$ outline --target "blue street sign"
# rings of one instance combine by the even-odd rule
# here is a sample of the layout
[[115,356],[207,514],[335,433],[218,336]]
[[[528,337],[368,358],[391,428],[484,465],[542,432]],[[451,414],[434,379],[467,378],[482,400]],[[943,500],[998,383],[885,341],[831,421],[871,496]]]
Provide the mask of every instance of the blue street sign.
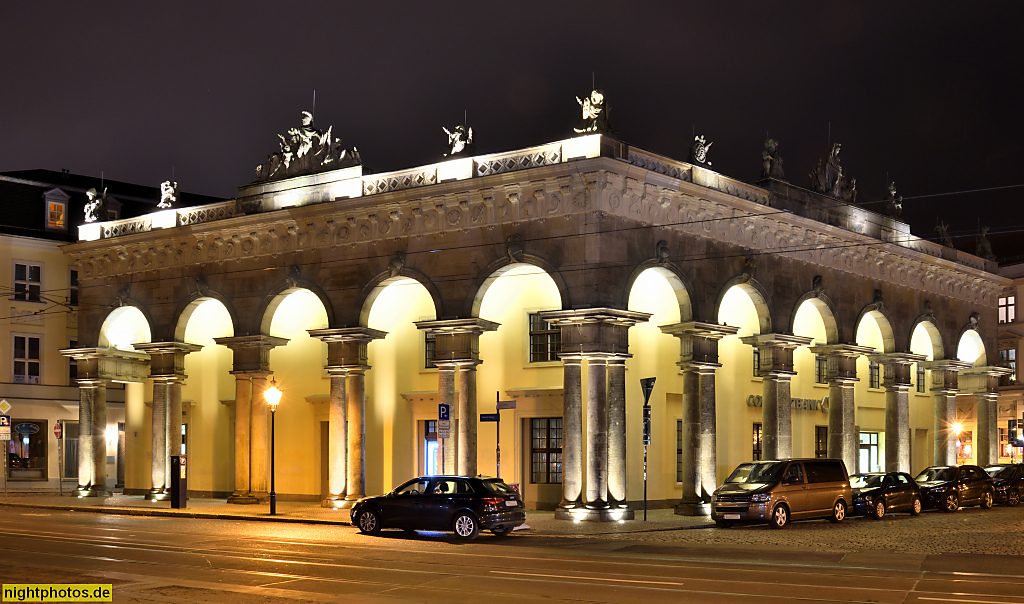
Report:
[[480,422],[499,422],[499,413],[488,413],[486,414],[480,414]]
[[438,405],[439,407],[438,419],[444,421],[450,419],[450,405],[442,403]]

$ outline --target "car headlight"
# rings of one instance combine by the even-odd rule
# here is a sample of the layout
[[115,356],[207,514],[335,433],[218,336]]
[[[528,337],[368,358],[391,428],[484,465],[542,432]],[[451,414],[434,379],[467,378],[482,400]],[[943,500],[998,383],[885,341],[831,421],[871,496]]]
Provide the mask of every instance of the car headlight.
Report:
[[863,502],[869,505],[872,503],[873,499],[871,495],[864,495],[857,498],[856,497],[856,501]]
[[751,496],[751,501],[756,502],[766,502],[771,500],[771,493],[756,493]]

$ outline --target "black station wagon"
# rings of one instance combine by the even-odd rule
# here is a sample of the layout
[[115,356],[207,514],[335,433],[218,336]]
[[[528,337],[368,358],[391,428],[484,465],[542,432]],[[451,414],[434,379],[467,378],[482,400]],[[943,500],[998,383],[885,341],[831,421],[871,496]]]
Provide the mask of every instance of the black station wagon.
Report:
[[441,476],[424,476],[406,482],[385,495],[364,498],[356,502],[351,511],[351,521],[363,533],[374,534],[383,528],[400,528],[406,530],[434,530],[453,531],[457,537],[468,540],[476,537],[481,529],[489,530],[497,536],[507,535],[517,526],[525,522],[525,511],[519,494],[500,479],[483,477]]

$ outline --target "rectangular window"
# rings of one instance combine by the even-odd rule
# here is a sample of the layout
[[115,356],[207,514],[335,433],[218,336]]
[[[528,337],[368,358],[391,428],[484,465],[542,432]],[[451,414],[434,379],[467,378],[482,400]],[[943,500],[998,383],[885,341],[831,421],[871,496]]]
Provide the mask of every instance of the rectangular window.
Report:
[[999,297],[998,300],[998,323],[1011,323],[1015,321],[1015,295],[1009,295],[1011,296]]
[[999,360],[998,365],[1009,369],[1013,372],[1009,375],[1001,376],[1000,381],[1000,385],[1016,385],[1016,348],[999,349]]
[[815,355],[815,383],[820,384],[826,384],[828,380],[827,370],[827,358],[823,355]]
[[1001,457],[1007,457],[1011,456],[1012,452],[1010,448],[1008,437],[1008,428],[999,428],[999,451],[998,455]]
[[48,204],[48,213],[47,228],[52,229],[65,229],[65,203],[50,201]]
[[529,323],[530,363],[539,362],[556,361],[561,348],[561,335],[560,328],[541,318],[540,314],[529,314]]
[[869,361],[869,388],[880,388],[880,377],[879,364],[874,361]]
[[14,383],[40,384],[40,338],[26,335],[13,335],[13,379]]
[[859,448],[858,473],[877,472],[882,471],[881,461],[879,458],[879,433],[875,432],[859,432]]
[[77,269],[70,270],[68,303],[72,306],[77,306],[79,302],[78,273]]
[[78,479],[78,454],[79,432],[79,422],[70,420],[63,420],[63,448],[61,464],[61,477],[64,479]]
[[434,363],[435,358],[436,335],[427,331],[425,334],[425,345],[424,368],[434,368],[438,366]]
[[753,443],[752,452],[752,460],[757,461],[762,460],[762,424],[758,422],[753,423],[752,438]]
[[48,479],[47,466],[47,438],[49,434],[46,420],[36,420],[12,418],[11,425],[11,439],[8,443],[8,456],[7,479],[12,480],[44,480]]
[[827,457],[828,426],[815,426],[815,458],[823,458]]
[[15,263],[14,268],[14,300],[40,302],[42,264],[19,263]]
[[759,349],[755,346],[753,349],[753,377],[761,377],[760,360],[760,356]]
[[560,484],[562,480],[562,418],[532,418],[531,423],[531,482],[537,484]]
[[917,393],[925,393],[927,385],[926,382],[926,377],[925,368],[921,365],[917,363],[916,375],[917,373],[916,388]]
[[682,420],[676,420],[676,482],[682,482],[683,472],[683,424]]

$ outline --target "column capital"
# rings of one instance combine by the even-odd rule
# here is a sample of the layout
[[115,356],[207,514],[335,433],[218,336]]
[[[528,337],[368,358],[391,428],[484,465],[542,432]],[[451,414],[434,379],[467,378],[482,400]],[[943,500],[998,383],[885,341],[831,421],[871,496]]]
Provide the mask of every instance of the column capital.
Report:
[[569,310],[545,311],[538,313],[541,318],[561,329],[561,346],[565,355],[576,354],[589,358],[594,355],[614,355],[628,358],[628,328],[640,322],[646,322],[652,314],[602,307],[596,308]]
[[940,359],[942,360],[924,361],[919,365],[931,371],[932,381],[932,386],[931,391],[936,394],[954,394],[959,390],[958,377],[958,372],[972,368],[972,363],[965,362],[954,359]]
[[996,366],[980,366],[962,370],[958,373],[958,389],[962,392],[978,395],[997,395],[1000,377],[1013,373],[1011,368]]
[[467,319],[456,319],[421,321],[414,322],[418,329],[434,336],[434,361],[438,366],[445,365],[457,365],[470,362],[479,363],[479,338],[482,333],[497,330],[501,324],[478,318],[469,318]]
[[856,362],[859,357],[874,352],[875,348],[859,346],[852,344],[834,344],[808,347],[811,352],[825,357],[827,361],[826,377],[829,382],[839,385],[846,385],[858,381],[856,373]]
[[757,347],[759,352],[759,368],[762,375],[776,379],[786,379],[795,374],[793,362],[793,351],[800,346],[805,346],[813,342],[813,338],[788,334],[758,334],[741,338],[742,343]]
[[310,335],[327,343],[328,351],[326,368],[329,372],[360,366],[367,366],[368,355],[367,350],[368,343],[374,340],[384,338],[388,332],[362,327],[354,327],[352,328],[340,328],[307,330]]
[[64,349],[59,351],[62,355],[77,360],[79,381],[100,380],[122,382],[144,382],[149,374],[149,364],[150,356],[144,352],[122,350],[111,348],[94,347],[88,348]]
[[718,362],[718,340],[724,337],[737,334],[740,328],[726,325],[692,321],[660,326],[660,330],[664,333],[676,336],[680,341],[680,360],[677,364],[682,371],[687,371],[696,366],[700,365],[712,370],[721,366]]
[[638,323],[647,321],[652,315],[648,313],[600,307],[574,310],[563,310],[543,311],[538,313],[542,319],[556,325],[580,325],[594,323],[601,323],[612,324],[629,327]]
[[264,335],[213,338],[216,343],[227,347],[233,351],[233,373],[237,372],[248,373],[269,372],[269,351],[275,347],[284,345],[288,343],[289,339]]
[[912,385],[911,380],[911,365],[915,363],[922,363],[928,358],[924,355],[901,352],[887,353],[867,355],[870,360],[877,363],[883,367],[882,385],[886,390],[899,391],[909,390]]
[[184,370],[184,358],[187,354],[201,350],[203,346],[172,341],[166,342],[139,343],[133,345],[137,350],[149,354],[151,360],[150,367],[151,377],[155,380],[183,382],[186,377]]

